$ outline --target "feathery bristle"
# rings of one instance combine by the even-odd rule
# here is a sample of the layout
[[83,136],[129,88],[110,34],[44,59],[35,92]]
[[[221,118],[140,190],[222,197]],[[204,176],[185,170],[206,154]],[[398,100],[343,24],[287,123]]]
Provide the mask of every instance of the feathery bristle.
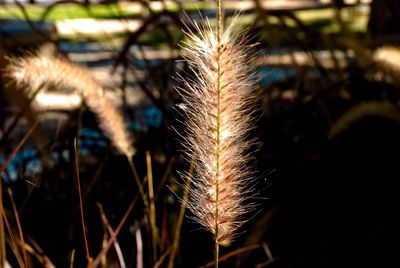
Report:
[[249,130],[253,128],[252,124],[256,97],[255,93],[257,78],[254,72],[249,67],[249,48],[244,45],[244,39],[233,33],[234,21],[222,32],[220,42],[217,35],[211,28],[209,24],[205,29],[194,23],[199,35],[188,33],[188,39],[184,44],[184,57],[193,68],[194,78],[190,80],[184,81],[184,85],[180,92],[184,100],[183,111],[186,117],[186,131],[184,138],[187,154],[195,159],[195,172],[193,180],[193,185],[187,205],[199,223],[214,234],[219,244],[224,245],[230,245],[236,234],[236,230],[245,222],[245,214],[253,208],[248,199],[252,196],[251,185],[252,174],[249,167],[249,155],[248,151],[254,141],[248,138]]
[[132,140],[122,116],[118,110],[107,100],[100,85],[90,76],[88,71],[72,63],[50,56],[38,55],[25,58],[12,58],[7,71],[8,75],[19,84],[27,86],[34,90],[42,84],[46,85],[50,84],[78,91],[83,97],[87,105],[97,116],[104,130],[112,142],[119,152],[132,157],[135,151],[132,146]]

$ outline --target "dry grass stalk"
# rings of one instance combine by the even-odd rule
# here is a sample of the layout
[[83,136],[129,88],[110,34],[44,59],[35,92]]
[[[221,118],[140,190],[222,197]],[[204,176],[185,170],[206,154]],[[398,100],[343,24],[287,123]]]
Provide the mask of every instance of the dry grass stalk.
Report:
[[[103,221],[104,229],[105,234],[103,242],[103,246],[104,248],[107,244],[107,231],[111,236],[115,234],[115,233],[111,225],[110,225],[106,215],[104,211],[103,206],[99,203],[97,203],[97,205],[99,209],[102,221]],[[127,268],[126,263],[124,259],[122,251],[117,239],[116,239],[114,243],[115,252],[116,252],[118,259],[119,263],[119,267],[123,268]],[[107,256],[104,256],[104,260],[105,258]]]
[[6,226],[10,240],[10,248],[14,255],[19,266],[19,267],[24,268],[25,268],[25,264],[24,264],[23,260],[19,251],[18,244],[18,240],[16,239],[14,234],[10,223],[4,210],[4,207],[3,207],[1,212],[3,216],[5,226]]
[[185,141],[188,157],[192,156],[196,157],[194,178],[187,205],[199,223],[214,234],[216,243],[216,257],[218,254],[218,245],[229,245],[235,237],[236,231],[245,221],[245,216],[253,206],[248,199],[252,197],[251,183],[252,175],[248,164],[250,158],[249,149],[254,141],[248,138],[249,131],[253,126],[254,103],[257,97],[255,93],[257,79],[255,74],[249,67],[249,47],[244,45],[245,39],[234,33],[235,20],[222,30],[222,23],[219,19],[218,32],[214,31],[210,25],[202,27],[194,22],[199,34],[189,33],[188,38],[184,45],[184,55],[194,70],[195,75],[193,79],[185,81],[184,86],[180,91],[184,99],[183,109],[186,119],[186,133],[182,135]]
[[187,202],[189,194],[191,179],[191,175],[192,177],[194,167],[194,163],[193,158],[190,163],[190,166],[186,182],[184,188],[184,190],[182,199],[182,203],[179,211],[177,223],[176,222],[174,237],[173,242],[171,246],[171,251],[168,263],[168,268],[173,268],[174,266],[175,258],[178,248],[180,240],[181,233],[181,229],[185,213],[186,207],[185,205]]
[[[5,162],[0,166],[0,252],[0,267],[5,266],[7,260],[6,253],[5,235],[4,228],[4,224],[5,224],[9,233],[10,239],[12,243],[16,244],[14,241],[11,229],[9,226],[6,215],[4,210],[3,199],[2,192],[3,194],[3,189],[2,180],[1,176],[13,159],[27,141],[31,135],[38,124],[37,120],[29,130],[7,158]],[[11,246],[12,250],[14,253],[21,267],[24,267],[24,263],[20,257],[16,246]]]
[[25,246],[25,241],[23,232],[20,220],[18,213],[17,207],[16,207],[14,199],[13,194],[10,188],[9,187],[8,192],[14,214],[15,220],[17,227],[19,236],[19,240],[21,245],[21,251],[22,253],[24,266],[28,268],[30,267],[30,262],[28,261],[28,257],[27,252]]
[[88,71],[81,67],[61,59],[55,57],[44,55],[36,55],[22,58],[11,58],[7,72],[9,77],[13,78],[16,83],[20,86],[28,86],[33,90],[43,84],[48,85],[55,85],[59,87],[73,89],[79,92],[83,97],[87,105],[97,116],[104,130],[118,151],[128,156],[132,156],[135,152],[132,146],[132,139],[127,130],[126,125],[120,112],[108,100],[105,96],[102,88],[90,75]]
[[7,263],[6,260],[6,252],[5,233],[4,226],[3,215],[2,211],[4,210],[3,205],[3,198],[2,194],[3,192],[3,188],[1,174],[0,172],[0,265],[3,266]]
[[158,233],[156,221],[156,212],[154,198],[153,176],[152,169],[152,165],[151,156],[149,151],[146,151],[146,158],[147,172],[149,200],[149,218],[151,227],[152,239],[153,255],[153,259],[154,263],[157,261],[158,257],[157,246],[159,243]]
[[82,228],[83,236],[85,244],[86,253],[86,257],[88,262],[88,267],[90,268],[93,260],[90,254],[86,232],[86,227],[85,223],[83,206],[82,195],[80,179],[79,173],[78,154],[77,142],[75,138],[74,143],[74,156],[75,174],[78,191],[79,201],[80,212]]

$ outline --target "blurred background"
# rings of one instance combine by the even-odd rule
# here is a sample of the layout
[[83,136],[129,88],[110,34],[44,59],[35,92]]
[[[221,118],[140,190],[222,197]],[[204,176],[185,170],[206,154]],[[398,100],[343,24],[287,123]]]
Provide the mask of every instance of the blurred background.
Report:
[[[25,0],[0,0],[0,216],[0,261],[11,267],[213,267],[213,237],[192,220],[182,204],[187,186],[184,175],[191,167],[183,157],[179,133],[184,127],[184,119],[174,108],[182,101],[176,90],[182,83],[177,77],[190,78],[187,63],[181,59],[181,46],[189,20],[203,23],[205,18],[215,22],[215,2],[209,1]],[[253,106],[260,111],[251,136],[257,137],[261,144],[252,164],[257,172],[255,181],[259,206],[250,216],[237,240],[229,247],[221,249],[220,267],[397,267],[399,263],[399,196],[398,192],[400,139],[400,0],[272,0],[234,1],[224,0],[226,20],[240,12],[237,31],[246,30],[256,56],[251,62],[260,79],[258,90],[262,99]],[[3,71],[12,64],[9,57],[25,57],[36,54],[61,57],[86,68],[104,89],[104,96],[122,112],[134,141],[135,154],[133,162],[145,192],[154,192],[150,201],[156,209],[148,215],[128,159],[116,151],[102,130],[100,122],[74,89],[57,86],[18,91]],[[84,217],[85,233],[81,226]]]

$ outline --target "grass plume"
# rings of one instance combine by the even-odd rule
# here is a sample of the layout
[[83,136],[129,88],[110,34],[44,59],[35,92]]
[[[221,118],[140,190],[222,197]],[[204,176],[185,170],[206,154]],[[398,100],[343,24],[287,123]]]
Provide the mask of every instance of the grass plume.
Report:
[[[184,87],[180,91],[183,97],[183,110],[186,120],[186,133],[183,135],[188,156],[194,156],[196,160],[193,181],[187,205],[199,223],[214,234],[216,244],[215,251],[218,256],[218,245],[229,245],[236,235],[237,230],[245,220],[245,216],[253,206],[248,199],[252,196],[251,183],[252,173],[248,164],[250,159],[249,149],[254,141],[248,138],[249,132],[253,127],[253,121],[254,108],[257,97],[255,93],[257,78],[253,70],[249,67],[250,55],[249,46],[245,46],[245,38],[233,32],[235,25],[235,19],[223,30],[221,20],[218,20],[218,31],[213,30],[209,23],[203,27],[194,22],[194,26],[199,33],[188,32],[188,39],[184,44],[184,56],[193,69],[193,78],[184,82]],[[218,12],[220,18],[220,8]]]
[[74,89],[82,95],[87,105],[97,116],[104,130],[118,151],[128,156],[134,155],[135,151],[132,145],[132,139],[127,130],[126,125],[121,114],[106,97],[102,88],[90,75],[88,71],[79,66],[62,59],[51,56],[43,55],[34,55],[22,58],[12,58],[7,70],[8,76],[12,78],[17,84],[29,87],[33,90],[41,85],[55,85],[59,87]]

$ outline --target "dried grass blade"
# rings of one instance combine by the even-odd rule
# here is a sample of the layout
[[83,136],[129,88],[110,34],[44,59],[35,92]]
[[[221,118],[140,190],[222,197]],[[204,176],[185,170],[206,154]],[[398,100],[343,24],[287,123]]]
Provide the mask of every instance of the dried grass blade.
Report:
[[139,193],[143,202],[147,213],[149,213],[150,210],[148,201],[146,195],[144,191],[143,186],[133,161],[133,157],[131,156],[127,156],[128,161],[133,175],[137,186],[139,191]]
[[0,175],[1,175],[13,159],[18,152],[27,141],[28,139],[31,135],[34,130],[37,126],[39,122],[39,120],[37,120],[32,126],[22,139],[18,144],[11,154],[9,155],[7,159],[0,168]]
[[31,254],[33,256],[42,264],[47,268],[44,258],[38,253],[28,244],[24,244],[24,246],[25,250]]
[[173,164],[175,163],[176,158],[174,157],[172,157],[169,162],[159,185],[155,194],[155,202],[156,202],[158,198],[163,187],[168,179],[170,174],[171,174]]
[[136,253],[136,267],[139,268],[143,268],[143,242],[141,233],[140,228],[141,227],[138,227],[135,233],[136,245],[137,252]]
[[[104,212],[102,205],[99,203],[97,203],[97,205],[99,209],[103,223],[110,234],[111,236],[115,233],[108,220]],[[125,263],[121,248],[119,244],[117,238],[114,243],[114,247],[117,254],[120,265],[121,268],[125,268],[126,267],[126,263]]]
[[[25,243],[23,246],[24,246],[25,250],[33,256],[46,268],[55,268],[54,264],[51,262],[47,256],[43,255],[43,252],[40,250],[38,250],[30,246],[29,244]],[[22,245],[21,241],[18,241],[18,242],[22,247]]]
[[29,268],[30,267],[26,250],[25,249],[25,241],[22,229],[21,224],[16,206],[14,201],[13,194],[10,188],[9,187],[8,192],[11,202],[16,223],[17,223],[17,227],[21,244],[21,249],[25,266],[25,267]]
[[70,268],[73,268],[74,266],[75,253],[75,249],[73,249],[71,253],[70,264]]
[[156,222],[155,202],[154,201],[154,191],[153,182],[152,165],[151,156],[149,151],[146,151],[146,158],[147,172],[148,182],[149,204],[150,211],[149,212],[149,216],[151,227],[152,238],[153,256],[153,260],[155,263],[158,258],[157,246],[159,241],[158,236],[158,232]]
[[[3,207],[0,208],[2,209],[1,213],[2,218],[4,218],[4,222],[6,226],[7,230],[9,234],[10,240],[10,246],[13,253],[16,258],[18,263],[21,268],[25,268],[25,266],[22,258],[20,254],[17,246],[17,242],[14,235],[10,225]],[[6,263],[6,259],[5,258],[4,263]]]
[[181,228],[183,220],[185,214],[186,206],[189,194],[190,186],[190,184],[192,180],[192,176],[194,169],[194,159],[192,159],[189,170],[188,176],[185,183],[184,192],[180,209],[177,224],[175,229],[174,240],[172,245],[171,252],[168,264],[168,268],[173,268],[174,266],[174,262],[177,251],[179,245]]
[[107,154],[101,161],[100,164],[97,169],[95,173],[90,181],[89,185],[86,187],[85,192],[83,198],[83,202],[85,202],[91,192],[92,189],[95,184],[98,180],[102,171],[104,166],[108,159],[109,158]]
[[[28,239],[31,245],[33,246],[32,251],[36,250],[41,256],[44,267],[49,268],[55,268],[55,266],[51,261],[47,255],[45,255],[42,249],[33,238],[28,236]],[[26,245],[27,249],[30,253],[31,252],[30,247],[27,243]]]
[[[23,138],[18,144],[11,154],[10,154],[5,162],[0,168],[0,210],[4,212],[3,199],[2,192],[3,194],[2,178],[1,176],[5,169],[6,169],[17,153],[22,147],[26,142],[33,132],[33,131],[36,127],[40,121],[36,121]],[[3,221],[3,217],[0,216],[0,264],[4,266],[6,262],[6,250],[5,235]],[[6,216],[4,213],[4,221]]]
[[171,252],[171,248],[168,248],[164,253],[155,264],[153,267],[153,268],[157,268],[161,267],[161,266],[166,258],[170,253]]
[[115,242],[118,235],[126,221],[129,215],[133,209],[137,201],[138,197],[136,196],[132,201],[130,205],[122,218],[119,224],[115,230],[114,233],[110,238],[108,242],[106,247],[102,249],[100,253],[97,256],[92,263],[92,268],[96,268],[100,263],[102,256],[104,256],[108,251],[112,244]]
[[77,182],[77,185],[79,197],[79,201],[81,218],[81,222],[84,240],[85,244],[86,256],[88,262],[88,266],[91,267],[92,258],[90,255],[87,237],[86,232],[84,215],[83,206],[82,196],[80,182],[79,169],[78,160],[78,156],[77,141],[75,138],[74,143],[74,156],[75,174]]

